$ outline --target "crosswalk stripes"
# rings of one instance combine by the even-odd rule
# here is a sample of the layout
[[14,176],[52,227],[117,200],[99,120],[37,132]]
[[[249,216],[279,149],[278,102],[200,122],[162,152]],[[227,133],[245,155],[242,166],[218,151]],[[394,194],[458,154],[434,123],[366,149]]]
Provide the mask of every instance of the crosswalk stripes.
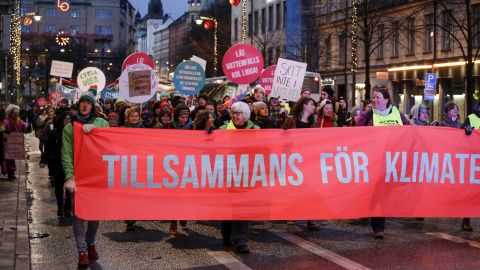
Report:
[[236,258],[227,252],[223,251],[211,251],[207,253],[218,261],[231,270],[252,270],[252,269],[236,259]]
[[338,265],[350,270],[355,270],[360,269],[365,270],[369,269],[369,268],[348,259],[340,255],[328,250],[316,245],[313,243],[303,239],[293,234],[284,231],[276,230],[268,230],[272,233],[315,254],[324,258]]
[[435,236],[437,237],[446,240],[461,244],[467,244],[472,247],[479,248],[480,248],[480,243],[474,241],[468,240],[462,238],[449,235],[444,233],[434,232],[430,232],[425,234]]

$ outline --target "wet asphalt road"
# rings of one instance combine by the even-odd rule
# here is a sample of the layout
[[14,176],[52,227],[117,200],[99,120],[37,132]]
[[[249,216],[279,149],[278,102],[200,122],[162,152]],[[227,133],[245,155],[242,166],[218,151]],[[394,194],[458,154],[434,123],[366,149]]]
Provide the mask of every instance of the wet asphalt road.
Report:
[[[237,254],[232,247],[223,247],[219,231],[220,221],[192,221],[174,237],[168,234],[169,221],[137,221],[134,231],[126,231],[126,226],[123,221],[101,221],[96,245],[100,257],[98,261],[90,264],[90,269],[302,269],[480,269],[480,220],[472,219],[472,225],[476,230],[472,232],[463,232],[460,228],[461,219],[448,219],[426,218],[423,222],[410,218],[388,218],[386,226],[386,238],[382,240],[373,239],[370,223],[359,220],[333,220],[319,221],[321,228],[315,231],[307,230],[305,221],[297,221],[295,225],[287,225],[285,221],[252,221],[249,236],[250,254],[242,255]],[[39,151],[32,151],[28,163],[27,195],[28,197],[31,256],[32,270],[57,269],[75,269],[78,260],[73,235],[71,218],[57,217],[54,190],[49,183],[47,169],[38,169]]]

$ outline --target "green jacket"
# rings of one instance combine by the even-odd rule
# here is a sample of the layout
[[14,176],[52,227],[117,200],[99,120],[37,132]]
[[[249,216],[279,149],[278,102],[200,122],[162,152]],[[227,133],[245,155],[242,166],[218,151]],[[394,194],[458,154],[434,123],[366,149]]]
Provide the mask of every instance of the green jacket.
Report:
[[[62,147],[61,151],[62,163],[64,171],[65,171],[66,179],[74,177],[74,163],[73,159],[74,157],[74,153],[73,122],[64,127],[62,138]],[[109,127],[109,123],[105,120],[97,117],[90,120],[87,124],[92,124],[96,127]]]
[[[219,127],[220,130],[227,129],[236,129],[234,124],[233,123],[232,119],[228,124],[224,125]],[[247,124],[245,129],[260,129],[260,127],[256,126],[252,121],[248,120]]]

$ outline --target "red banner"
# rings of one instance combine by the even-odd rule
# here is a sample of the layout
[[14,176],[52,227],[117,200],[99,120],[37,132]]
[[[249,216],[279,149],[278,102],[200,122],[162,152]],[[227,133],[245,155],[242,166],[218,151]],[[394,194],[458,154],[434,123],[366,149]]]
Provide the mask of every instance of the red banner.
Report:
[[479,217],[480,209],[480,131],[475,130],[471,136],[466,136],[463,130],[437,127],[417,127],[413,126],[280,130],[218,130],[209,135],[203,131],[197,131],[115,128],[97,128],[85,135],[77,123],[75,129],[75,175],[78,192],[76,198],[76,212],[79,217],[90,220],[289,220],[316,219],[345,219],[374,216],[397,217]]

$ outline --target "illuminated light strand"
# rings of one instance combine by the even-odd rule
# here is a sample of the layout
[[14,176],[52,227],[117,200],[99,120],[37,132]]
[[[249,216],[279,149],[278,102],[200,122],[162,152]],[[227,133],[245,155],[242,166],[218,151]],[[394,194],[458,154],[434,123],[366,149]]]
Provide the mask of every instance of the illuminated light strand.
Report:
[[357,22],[358,24],[357,15],[357,10],[356,6],[357,0],[353,0],[353,4],[352,21],[352,67],[351,72],[357,72],[356,68],[358,63],[357,60]]
[[15,78],[15,84],[18,84],[20,81],[20,64],[21,42],[21,25],[20,4],[20,0],[15,0],[15,10],[14,14],[12,14],[11,18],[11,22],[10,31],[11,29],[10,46],[11,46],[10,50],[13,60],[13,66],[14,64],[12,78]]

